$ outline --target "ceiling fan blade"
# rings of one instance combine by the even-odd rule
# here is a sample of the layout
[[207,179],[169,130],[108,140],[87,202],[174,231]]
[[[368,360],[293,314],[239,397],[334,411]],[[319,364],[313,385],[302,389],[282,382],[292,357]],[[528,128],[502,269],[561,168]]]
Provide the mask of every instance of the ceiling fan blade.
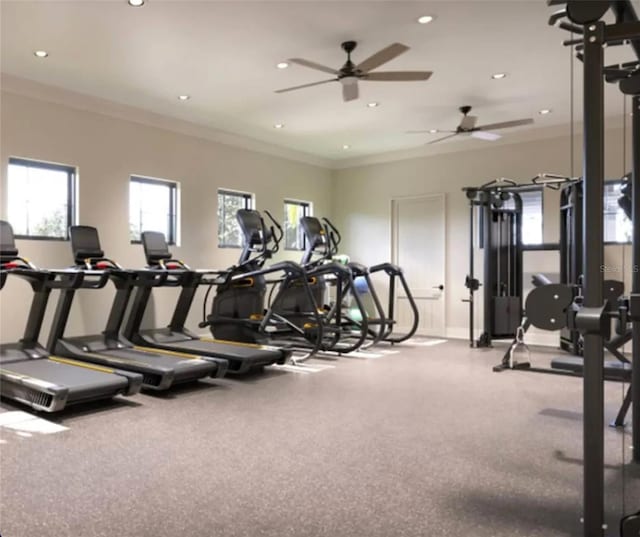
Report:
[[482,130],[494,130],[514,127],[532,124],[534,123],[534,119],[528,118],[530,119],[523,119],[511,121],[497,123],[479,126],[475,129]]
[[358,99],[359,95],[359,90],[357,82],[353,82],[355,83],[343,84],[342,86],[343,100],[346,102]]
[[436,130],[430,129],[432,130],[413,130],[405,131],[406,133],[411,134],[428,134],[447,133],[457,133],[457,131],[443,130]]
[[369,73],[363,76],[363,80],[380,81],[420,81],[427,80],[431,77],[433,73],[428,71],[387,71],[383,72]]
[[364,73],[366,73],[392,60],[403,53],[410,49],[408,46],[399,43],[395,43],[377,52],[356,66],[356,69]]
[[275,91],[275,93],[282,93],[296,90],[319,85],[339,80],[337,79],[330,79],[328,80],[327,80],[296,86],[278,90]]
[[429,142],[428,143],[427,145],[435,144],[448,139],[454,137],[458,135],[457,131],[456,133],[434,140]]
[[338,71],[332,68],[310,61],[304,59],[296,58],[290,58],[289,61],[312,69],[322,71],[328,73],[337,75]]
[[464,116],[460,124],[460,128],[464,130],[469,130],[474,129],[478,118],[475,116],[470,116],[466,115],[468,116]]
[[501,138],[501,135],[494,133],[483,131],[474,131],[472,132],[471,133],[471,137],[487,141],[495,141]]

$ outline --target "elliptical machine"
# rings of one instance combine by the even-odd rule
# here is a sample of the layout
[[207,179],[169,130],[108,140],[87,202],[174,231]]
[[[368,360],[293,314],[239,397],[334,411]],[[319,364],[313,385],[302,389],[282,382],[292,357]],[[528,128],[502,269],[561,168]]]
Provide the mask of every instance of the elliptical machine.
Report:
[[[362,264],[344,260],[353,273],[354,285],[348,291],[354,296],[358,296],[364,304],[367,316],[369,341],[368,346],[383,341],[394,344],[406,341],[414,335],[419,325],[419,311],[401,267],[387,262],[368,267]],[[306,239],[307,246],[301,263],[305,267],[312,263],[313,255],[317,256],[316,264],[327,260],[340,260],[339,247],[342,239],[338,229],[328,218],[303,217],[299,220]],[[399,334],[393,330],[397,327],[396,311],[398,283],[405,293],[411,316],[411,320],[408,330]],[[379,298],[372,280],[373,275],[384,273],[388,278],[388,301],[386,311]]]
[[[271,223],[268,227],[259,211],[242,209],[236,215],[243,234],[244,244],[238,264],[229,269],[223,282],[218,284],[211,308],[205,324],[209,326],[214,337],[250,342],[265,342],[305,352],[305,356],[294,359],[297,363],[320,351],[352,352],[363,344],[367,335],[366,321],[356,330],[348,323],[343,306],[344,290],[354,284],[350,268],[334,263],[304,267],[288,261],[283,263],[300,267],[298,272],[285,272],[284,277],[267,278],[282,262],[265,268],[265,263],[278,251],[283,235],[282,228],[269,212],[265,211]],[[335,302],[329,306],[323,305],[323,288],[325,276],[337,282]],[[364,308],[358,298],[356,306],[360,312],[364,312]],[[205,296],[205,308],[209,297]]]

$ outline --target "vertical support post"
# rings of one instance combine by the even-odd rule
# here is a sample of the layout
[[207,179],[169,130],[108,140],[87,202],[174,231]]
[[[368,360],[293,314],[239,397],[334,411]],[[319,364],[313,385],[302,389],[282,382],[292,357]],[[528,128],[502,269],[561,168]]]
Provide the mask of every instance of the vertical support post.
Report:
[[203,275],[196,272],[191,272],[182,274],[182,288],[173,314],[168,328],[173,332],[181,332],[185,330],[185,325],[188,314],[190,310],[198,288],[202,279]]
[[124,326],[123,334],[126,339],[134,341],[139,340],[139,335],[144,317],[151,294],[152,290],[150,286],[140,286],[142,287],[137,287],[133,293],[133,299],[129,314]]
[[75,294],[75,289],[61,289],[60,292],[53,320],[52,320],[47,347],[48,352],[53,354],[56,352],[57,342],[64,337],[65,332],[71,308]]
[[513,278],[513,296],[518,297],[518,307],[517,326],[521,325],[524,313],[523,294],[523,273],[524,269],[523,258],[523,240],[522,236],[523,226],[523,207],[522,198],[518,193],[514,193],[515,209],[516,212],[515,217],[513,233],[513,240],[510,242],[514,250],[513,257],[513,263],[510,273]]
[[475,330],[474,321],[474,314],[475,304],[474,300],[475,296],[475,292],[473,288],[473,281],[475,277],[474,267],[475,263],[474,254],[474,211],[475,203],[472,198],[469,202],[469,231],[470,235],[469,262],[469,282],[470,286],[469,291],[469,339],[470,347],[475,347],[475,338],[474,334]]
[[[640,294],[640,96],[633,96],[632,101],[632,185],[632,212],[633,230],[632,243],[633,247],[632,258],[633,267],[632,274],[632,294]],[[640,320],[632,323],[632,343],[633,347],[632,354],[633,361],[632,378],[632,433],[633,459],[636,463],[640,463]]]
[[118,340],[120,331],[127,309],[130,299],[134,283],[135,275],[128,272],[117,273],[112,274],[111,278],[116,288],[116,293],[110,311],[105,329],[103,333],[106,339],[113,342]]
[[492,336],[494,328],[493,313],[493,299],[495,292],[497,267],[496,266],[496,254],[494,247],[492,208],[492,193],[488,191],[481,193],[481,206],[483,213],[483,232],[484,266],[484,302],[483,306],[484,312],[484,331],[482,335],[483,340],[479,342],[481,346],[492,347]]
[[[604,57],[604,23],[599,21],[585,26],[584,39],[584,142],[583,147],[584,157],[584,206],[583,239],[589,238],[589,243],[585,245],[583,253],[584,287],[584,308],[600,308],[603,304],[603,274],[601,270],[604,259],[603,232],[604,160],[604,83],[603,79]],[[584,523],[583,532],[584,537],[602,537],[604,533],[604,374],[603,366],[604,354],[602,334],[586,333],[584,337],[583,420],[584,493],[583,512]]]
[[389,285],[388,308],[388,318],[391,322],[385,331],[385,338],[392,333],[393,329],[393,322],[395,319],[395,309],[396,287],[396,283],[397,275],[394,271],[394,273],[389,275]]
[[[31,305],[25,330],[24,335],[21,341],[27,348],[32,348],[38,343],[38,339],[41,329],[51,289],[46,285],[47,281],[42,281],[32,286],[34,289],[34,294]],[[47,279],[51,278],[47,275]]]

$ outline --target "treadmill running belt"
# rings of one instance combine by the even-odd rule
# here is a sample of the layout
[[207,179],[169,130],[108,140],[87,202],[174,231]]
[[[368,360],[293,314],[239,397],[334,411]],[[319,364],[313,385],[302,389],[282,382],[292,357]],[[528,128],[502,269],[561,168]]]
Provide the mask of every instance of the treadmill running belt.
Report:
[[186,350],[193,350],[197,354],[201,353],[206,354],[213,354],[217,357],[223,358],[231,361],[235,360],[239,360],[255,362],[273,362],[279,360],[282,356],[282,352],[272,349],[256,348],[252,346],[238,345],[234,345],[226,343],[213,342],[205,340],[192,340],[181,342],[172,342],[171,345]]
[[129,381],[124,377],[115,375],[110,375],[88,368],[76,366],[58,362],[53,359],[40,359],[14,363],[2,367],[3,371],[29,377],[60,386],[70,388],[70,399],[83,399],[92,395],[111,392],[115,390],[126,390]]

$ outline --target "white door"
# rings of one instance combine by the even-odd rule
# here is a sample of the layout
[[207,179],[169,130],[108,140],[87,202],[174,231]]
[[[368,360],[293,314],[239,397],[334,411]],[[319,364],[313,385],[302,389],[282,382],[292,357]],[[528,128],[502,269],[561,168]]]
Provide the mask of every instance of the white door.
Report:
[[[392,261],[402,268],[419,310],[420,320],[418,334],[429,336],[445,336],[445,211],[445,194],[436,195],[394,199],[392,203]],[[412,318],[407,297],[403,292],[399,292],[396,301],[397,320],[399,332],[410,324]]]

